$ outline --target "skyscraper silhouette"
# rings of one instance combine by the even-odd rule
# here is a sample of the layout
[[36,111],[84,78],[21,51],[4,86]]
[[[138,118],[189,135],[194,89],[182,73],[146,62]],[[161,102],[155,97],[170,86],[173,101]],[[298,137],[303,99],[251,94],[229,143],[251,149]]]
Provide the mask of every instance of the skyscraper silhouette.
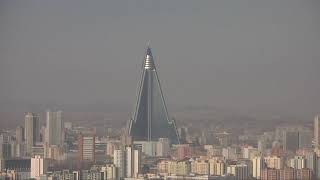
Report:
[[129,133],[132,137],[134,141],[156,141],[160,138],[168,138],[172,143],[177,144],[179,143],[179,139],[175,123],[175,121],[169,118],[161,87],[156,68],[150,47],[148,45],[144,59],[142,70],[142,75],[139,90],[138,98],[133,118],[130,121],[128,129],[129,129]]

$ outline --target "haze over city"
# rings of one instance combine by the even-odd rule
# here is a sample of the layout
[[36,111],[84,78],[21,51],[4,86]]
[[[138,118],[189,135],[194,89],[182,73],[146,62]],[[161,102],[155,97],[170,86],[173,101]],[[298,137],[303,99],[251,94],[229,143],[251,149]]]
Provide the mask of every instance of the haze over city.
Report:
[[320,33],[320,0],[211,0],[206,1],[184,0],[94,0],[90,1],[38,0],[2,0],[0,4],[0,180],[150,180],[311,180],[320,179]]
[[0,55],[0,82],[1,86],[0,97],[0,111],[5,112],[34,110],[38,111],[55,106],[66,109],[70,106],[90,107],[99,111],[119,106],[131,112],[134,104],[143,56],[143,50],[149,40],[155,52],[155,61],[158,66],[167,102],[171,108],[186,106],[214,107],[232,110],[246,114],[260,113],[269,117],[281,115],[302,118],[310,118],[319,112],[319,68],[320,47],[319,2],[314,0],[279,0],[195,1],[184,0],[166,1],[81,1],[14,1],[1,1],[0,22]]

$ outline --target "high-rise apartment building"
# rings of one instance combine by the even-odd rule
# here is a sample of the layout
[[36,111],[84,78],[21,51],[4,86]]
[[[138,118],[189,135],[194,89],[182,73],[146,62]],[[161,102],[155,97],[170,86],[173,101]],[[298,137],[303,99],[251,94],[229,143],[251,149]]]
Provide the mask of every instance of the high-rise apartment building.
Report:
[[137,149],[133,146],[127,146],[125,149],[121,150],[114,150],[113,161],[113,163],[117,169],[117,174],[120,179],[125,177],[130,178],[136,178],[141,171],[142,164],[141,163],[141,150],[139,149]]
[[191,170],[191,164],[189,160],[178,160],[180,161],[172,160],[165,160],[158,163],[157,168],[158,166],[158,171],[161,175],[162,173],[165,174],[173,175],[185,176],[189,174],[190,174]]
[[107,165],[103,167],[101,167],[100,175],[100,179],[103,180],[113,180],[117,179],[117,175],[116,170],[117,168],[113,165]]
[[280,170],[278,169],[269,168],[265,168],[262,172],[261,176],[261,180],[279,180],[280,178]]
[[264,160],[267,167],[273,169],[281,169],[283,166],[283,159],[281,157],[273,156],[266,156],[268,157],[264,157]]
[[227,168],[227,173],[232,175],[236,177],[234,178],[237,180],[248,180],[249,178],[249,170],[248,165],[244,164],[238,164],[236,165],[229,165]]
[[320,116],[317,115],[314,119],[314,143],[315,147],[318,147],[320,143]]
[[304,156],[295,156],[294,158],[290,159],[290,167],[294,168],[295,169],[301,169],[306,168],[306,160]]
[[202,175],[209,175],[210,168],[209,165],[210,165],[208,161],[209,160],[196,160],[191,162],[191,173]]
[[158,172],[160,175],[163,174],[167,174],[169,169],[169,164],[170,160],[160,160],[157,164],[157,168]]
[[133,154],[133,148],[131,147],[126,147],[125,151],[126,151],[125,157],[126,171],[126,177],[132,177],[133,173],[132,170],[134,165],[132,164],[135,164],[131,161],[134,159]]
[[157,147],[157,141],[134,141],[134,146],[139,149],[141,149],[142,153],[143,153],[147,156],[151,157],[155,157],[157,154],[156,155]]
[[179,159],[183,159],[187,157],[191,157],[192,153],[192,147],[188,144],[179,144],[181,145],[176,145],[176,157]]
[[261,177],[262,170],[265,168],[265,165],[263,157],[259,156],[257,156],[253,158],[252,161],[252,176],[257,179],[260,179]]
[[44,157],[49,159],[56,160],[64,160],[65,158],[64,153],[64,149],[62,147],[53,145],[52,146],[48,146],[46,143],[44,146]]
[[32,151],[32,147],[37,143],[35,142],[39,142],[40,138],[40,118],[39,114],[33,113],[26,113],[25,116],[25,135],[26,153],[29,155],[31,155]]
[[188,128],[186,127],[180,127],[182,128],[178,128],[178,132],[180,139],[181,143],[186,143],[186,137],[188,133]]
[[294,168],[291,168],[287,167],[285,168],[280,170],[280,180],[294,180],[295,178],[295,172]]
[[36,156],[33,158],[31,158],[31,172],[30,177],[32,178],[39,179],[41,174],[42,175],[45,174],[47,172],[48,164],[47,160],[43,158],[40,157],[40,156]]
[[237,158],[237,149],[234,147],[225,147],[227,148],[223,148],[222,151],[222,155],[225,159],[236,160]]
[[79,160],[90,161],[95,161],[95,135],[91,134],[80,134],[78,138],[78,146]]
[[217,160],[211,161],[213,160],[209,161],[210,169],[210,175],[222,176],[226,174],[226,164],[225,162],[220,160],[216,161]]
[[12,158],[13,154],[12,153],[12,148],[13,148],[11,144],[9,143],[0,143],[0,159],[8,159]]
[[125,152],[122,150],[114,150],[113,161],[113,163],[117,169],[117,175],[119,179],[124,178],[125,176]]
[[317,158],[318,158],[315,152],[307,152],[305,156],[306,160],[306,168],[311,169],[309,170],[313,171],[314,174],[316,174],[317,168]]
[[168,138],[159,138],[159,141],[157,143],[156,156],[163,157],[167,157],[169,155],[170,147],[170,143]]
[[282,143],[283,141],[283,150],[286,151],[290,151],[295,153],[299,148],[299,131],[295,131],[287,130],[289,131],[284,131],[283,138]]
[[126,168],[126,177],[137,177],[138,175],[141,171],[141,151],[133,148],[134,147],[128,146],[125,151],[126,151],[126,158],[125,156],[126,162],[125,160]]
[[314,178],[314,177],[311,170],[310,169],[306,169],[306,168],[304,169],[299,169],[295,170],[295,176],[296,180],[313,180]]
[[243,150],[243,158],[247,159],[251,159],[253,157],[257,154],[258,154],[258,149],[251,146],[247,147],[244,147]]
[[47,111],[46,114],[46,126],[45,141],[49,146],[52,145],[62,146],[63,144],[63,130],[62,115],[62,111],[50,112],[52,111]]
[[108,141],[106,147],[106,155],[113,157],[114,151],[114,150],[119,149],[121,144],[120,143],[119,141]]
[[24,142],[24,127],[20,126],[19,125],[16,129],[15,135],[17,144],[20,144]]

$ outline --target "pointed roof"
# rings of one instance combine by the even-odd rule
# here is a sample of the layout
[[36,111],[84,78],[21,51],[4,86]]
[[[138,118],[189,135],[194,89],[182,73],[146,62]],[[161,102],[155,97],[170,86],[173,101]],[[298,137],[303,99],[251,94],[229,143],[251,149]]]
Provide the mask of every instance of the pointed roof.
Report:
[[167,109],[161,88],[161,85],[158,76],[150,46],[148,45],[146,49],[145,57],[143,61],[142,76],[141,78],[135,111],[133,117],[130,121],[128,128],[129,128],[129,133],[134,140],[145,141],[158,141],[159,138],[168,138],[172,143],[177,144],[179,143],[179,139],[175,123],[175,121],[171,119],[168,114]]
[[155,65],[154,62],[153,57],[150,46],[148,44],[147,48],[146,53],[144,60],[144,66],[143,64],[144,69],[148,69],[152,70],[155,69]]

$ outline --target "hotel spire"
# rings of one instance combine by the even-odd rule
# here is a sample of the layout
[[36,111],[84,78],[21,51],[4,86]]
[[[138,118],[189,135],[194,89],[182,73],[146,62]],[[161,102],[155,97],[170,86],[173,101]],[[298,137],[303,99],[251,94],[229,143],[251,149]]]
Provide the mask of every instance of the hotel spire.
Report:
[[129,133],[135,141],[158,141],[159,138],[168,138],[172,143],[177,144],[179,143],[178,133],[176,128],[175,121],[170,119],[168,113],[157,72],[150,46],[148,44],[144,58],[143,65],[142,73],[142,77],[140,83],[139,92],[138,96],[135,110],[134,115],[130,121],[128,129]]

